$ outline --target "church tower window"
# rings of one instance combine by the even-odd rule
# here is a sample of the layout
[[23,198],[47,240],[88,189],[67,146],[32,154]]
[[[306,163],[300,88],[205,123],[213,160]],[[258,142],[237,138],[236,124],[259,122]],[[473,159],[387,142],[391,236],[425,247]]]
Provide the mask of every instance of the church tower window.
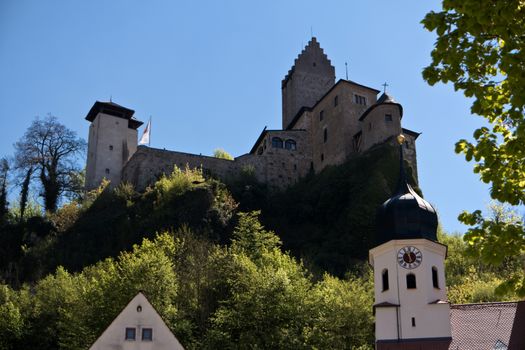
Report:
[[328,138],[328,135],[327,130],[325,127],[323,134],[324,143],[326,143]]
[[407,290],[408,289],[416,289],[416,276],[412,273],[410,273],[406,275]]
[[432,277],[433,287],[439,289],[439,285],[438,272],[437,268],[434,265],[432,268]]
[[392,115],[390,114],[385,114],[385,122],[392,122],[393,118],[392,120]]
[[283,148],[283,140],[281,138],[277,137],[273,137],[272,140],[272,147],[275,148]]
[[336,95],[334,99],[334,107],[338,106],[338,96]]
[[382,291],[386,291],[389,290],[389,282],[388,269],[384,269],[382,273]]
[[324,110],[321,110],[319,114],[319,121],[322,121],[324,118]]

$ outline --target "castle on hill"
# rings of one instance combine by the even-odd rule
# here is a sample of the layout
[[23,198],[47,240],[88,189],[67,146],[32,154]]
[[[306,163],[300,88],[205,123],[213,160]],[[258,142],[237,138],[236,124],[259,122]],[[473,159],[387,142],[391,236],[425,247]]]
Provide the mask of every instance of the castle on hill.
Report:
[[205,172],[224,179],[237,174],[244,169],[252,169],[258,181],[275,188],[285,188],[311,172],[317,173],[330,165],[338,165],[380,144],[391,142],[402,132],[405,136],[404,153],[417,178],[417,170],[415,142],[420,133],[402,128],[403,107],[384,91],[378,99],[379,90],[348,80],[335,81],[335,69],[316,39],[312,37],[282,81],[282,130],[269,130],[264,128],[249,152],[230,160],[137,145],[138,129],[143,123],[133,117],[135,111],[112,102],[96,102],[90,110],[85,119],[91,122],[89,131],[86,173],[86,189],[96,188],[104,178],[110,180],[112,185],[125,181],[133,184],[137,190],[143,190],[164,174],[169,174],[175,166],[202,167]]

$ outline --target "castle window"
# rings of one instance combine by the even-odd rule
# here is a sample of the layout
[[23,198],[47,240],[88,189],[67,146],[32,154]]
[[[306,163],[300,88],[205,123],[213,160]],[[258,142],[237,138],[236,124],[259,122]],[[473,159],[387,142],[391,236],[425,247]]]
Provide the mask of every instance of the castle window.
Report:
[[263,153],[263,148],[261,147],[259,147],[257,153],[258,155],[262,155]]
[[411,319],[412,327],[415,327],[416,325],[415,321],[415,317],[412,317]]
[[286,140],[285,144],[285,148],[289,150],[295,150],[297,149],[296,144],[297,143],[293,140],[289,139],[290,140]]
[[125,340],[133,340],[133,342],[136,338],[136,329],[134,328],[125,328]]
[[297,170],[297,164],[294,164],[294,170]]
[[328,138],[327,130],[325,127],[323,134],[324,143],[326,143]]
[[314,61],[313,63],[313,67],[316,67],[316,63]]
[[385,122],[392,122],[393,118],[392,120],[392,115],[390,114],[385,114]]
[[369,123],[368,125],[368,129],[369,131],[372,130],[372,123]]
[[410,147],[409,143],[407,140],[404,144],[406,149],[409,149]]
[[336,95],[334,99],[334,106],[338,106],[338,96]]
[[142,340],[145,341],[152,341],[152,328],[143,328],[142,331]]
[[108,168],[106,168],[105,171],[106,174],[110,174],[110,169]]
[[272,140],[272,147],[275,148],[283,148],[283,142],[281,138],[277,137],[273,137]]
[[438,271],[436,267],[434,265],[432,268],[432,277],[433,287],[439,289]]
[[113,150],[113,145],[109,145],[109,150]]
[[321,154],[321,161],[324,161],[324,154]]
[[319,119],[321,122],[324,118],[324,110],[321,110],[319,114]]
[[410,273],[406,275],[407,290],[408,289],[416,289],[416,276],[412,273]]
[[355,94],[354,97],[354,103],[357,104],[363,105],[367,105],[366,97],[359,95]]
[[382,273],[382,291],[387,291],[389,288],[389,283],[388,270],[386,269],[384,269]]

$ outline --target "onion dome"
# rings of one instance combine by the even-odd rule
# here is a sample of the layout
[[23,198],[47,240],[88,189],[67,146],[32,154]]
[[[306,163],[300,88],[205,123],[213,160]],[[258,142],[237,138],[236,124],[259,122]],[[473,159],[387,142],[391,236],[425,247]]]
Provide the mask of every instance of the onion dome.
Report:
[[432,205],[418,195],[407,182],[403,162],[403,158],[402,145],[405,137],[401,135],[397,137],[400,144],[400,176],[397,189],[394,195],[382,204],[378,212],[377,222],[378,232],[378,244],[384,243],[391,240],[398,239],[410,239],[425,238],[433,241],[437,241],[437,229],[438,223],[437,214]]

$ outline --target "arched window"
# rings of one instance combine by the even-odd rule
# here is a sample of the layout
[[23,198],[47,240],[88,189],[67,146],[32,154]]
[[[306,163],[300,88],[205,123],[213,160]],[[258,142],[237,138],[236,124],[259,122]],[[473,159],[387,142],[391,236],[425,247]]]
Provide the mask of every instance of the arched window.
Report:
[[387,291],[389,289],[389,285],[388,270],[386,269],[384,269],[382,273],[382,291]]
[[416,289],[416,276],[412,273],[410,273],[406,275],[407,289]]
[[439,285],[438,272],[437,268],[434,265],[432,268],[432,277],[433,287],[439,289]]
[[297,149],[296,142],[293,140],[290,139],[285,141],[285,148],[289,150],[295,150]]
[[275,148],[283,148],[283,142],[281,138],[277,137],[273,137],[272,140],[272,147]]

